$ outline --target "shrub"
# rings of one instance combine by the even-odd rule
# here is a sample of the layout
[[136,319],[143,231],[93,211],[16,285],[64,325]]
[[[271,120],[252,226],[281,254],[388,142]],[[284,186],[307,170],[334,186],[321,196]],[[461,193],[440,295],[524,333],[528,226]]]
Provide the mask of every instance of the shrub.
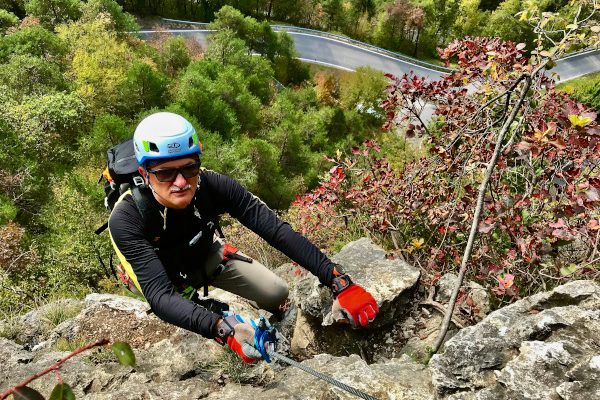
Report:
[[[516,45],[493,39],[473,39],[454,43],[441,54],[445,57],[460,55],[460,71],[440,81],[431,82],[412,75],[395,78],[384,106],[388,111],[388,127],[396,127],[392,122],[402,119],[410,120],[412,107],[417,99],[438,104],[436,121],[428,127],[407,123],[406,134],[426,133],[428,157],[416,158],[397,171],[380,152],[379,145],[371,140],[352,150],[353,156],[336,155],[328,160],[334,163],[327,178],[311,193],[298,198],[294,208],[300,219],[299,227],[309,234],[327,240],[318,230],[333,230],[330,241],[356,225],[388,246],[393,245],[404,257],[425,268],[429,282],[460,265],[486,164],[491,157],[499,127],[490,122],[503,115],[503,103],[498,103],[494,109],[472,114],[464,110],[478,110],[491,97],[507,92],[505,85],[516,80],[523,57]],[[469,269],[472,279],[487,282],[496,296],[498,305],[572,279],[599,277],[597,256],[600,227],[598,208],[600,186],[596,112],[558,92],[545,77],[540,77],[526,94],[529,107],[521,115],[522,122],[512,124],[512,139],[507,139],[492,176],[492,183],[487,192]],[[456,89],[472,79],[487,82],[479,92],[469,95],[466,89]],[[489,59],[490,50],[499,57]]]

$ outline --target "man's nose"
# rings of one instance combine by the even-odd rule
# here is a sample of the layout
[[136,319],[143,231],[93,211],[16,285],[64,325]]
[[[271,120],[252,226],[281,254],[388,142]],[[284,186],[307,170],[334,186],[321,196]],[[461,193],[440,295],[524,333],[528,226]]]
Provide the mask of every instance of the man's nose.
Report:
[[180,171],[178,171],[175,181],[172,183],[175,185],[181,188],[182,188],[187,185],[187,181]]

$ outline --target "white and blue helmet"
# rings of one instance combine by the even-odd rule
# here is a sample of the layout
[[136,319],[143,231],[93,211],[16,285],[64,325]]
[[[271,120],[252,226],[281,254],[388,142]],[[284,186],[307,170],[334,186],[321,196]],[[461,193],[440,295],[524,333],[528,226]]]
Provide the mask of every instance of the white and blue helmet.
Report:
[[158,112],[143,119],[136,128],[133,139],[136,158],[139,165],[144,165],[147,161],[152,160],[174,158],[194,154],[201,154],[201,145],[196,132],[191,123],[181,116],[170,112]]

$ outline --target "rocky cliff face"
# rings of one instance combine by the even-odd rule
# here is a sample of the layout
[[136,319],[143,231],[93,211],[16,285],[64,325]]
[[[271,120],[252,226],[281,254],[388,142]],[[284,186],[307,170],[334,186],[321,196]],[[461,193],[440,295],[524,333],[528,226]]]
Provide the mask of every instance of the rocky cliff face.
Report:
[[522,300],[492,313],[477,325],[463,329],[444,345],[440,354],[432,357],[430,364],[434,385],[440,398],[456,400],[465,399],[563,399],[567,400],[584,399],[600,399],[600,288],[595,282],[577,281],[566,284],[546,293],[542,293]]
[[[476,325],[458,331],[432,359],[429,365],[416,361],[415,349],[437,334],[438,315],[428,307],[419,306],[418,270],[398,260],[387,260],[383,250],[364,239],[347,245],[334,259],[347,266],[356,280],[373,291],[383,311],[382,317],[372,329],[357,331],[329,324],[327,318],[331,300],[314,279],[297,273],[296,266],[282,266],[277,272],[290,282],[296,305],[282,329],[291,345],[290,355],[307,365],[380,399],[595,399],[600,397],[600,285],[587,281],[574,282],[526,299],[491,313]],[[210,340],[166,324],[147,312],[147,303],[125,297],[94,294],[82,301],[68,300],[47,307],[76,307],[78,314],[49,330],[44,325],[46,310],[37,310],[21,318],[19,331],[9,338],[0,339],[0,392],[29,376],[46,368],[68,353],[68,349],[102,337],[130,342],[136,354],[138,364],[133,368],[118,364],[108,349],[94,349],[70,360],[61,367],[62,378],[73,387],[78,398],[93,399],[241,399],[266,396],[284,399],[351,399],[356,398],[298,369],[275,363],[245,366],[230,352]],[[216,289],[210,295],[227,301],[235,311],[254,317],[265,312],[253,309],[244,300]],[[30,385],[48,395],[57,380],[50,373]],[[435,298],[443,302],[443,285]]]

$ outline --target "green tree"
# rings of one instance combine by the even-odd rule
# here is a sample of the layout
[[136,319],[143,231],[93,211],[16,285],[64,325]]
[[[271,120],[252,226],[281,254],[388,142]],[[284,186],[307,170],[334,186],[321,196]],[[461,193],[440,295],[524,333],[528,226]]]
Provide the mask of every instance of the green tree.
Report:
[[210,24],[211,29],[227,32],[222,34],[220,32],[214,35],[212,41],[217,48],[223,55],[230,54],[239,54],[241,50],[240,42],[234,38],[242,40],[249,52],[255,52],[264,56],[272,62],[276,79],[285,84],[290,83],[298,83],[308,78],[308,69],[295,59],[297,56],[292,37],[286,33],[275,33],[266,21],[260,22],[250,17],[245,17],[237,10],[229,6],[224,6],[215,16],[215,20]]
[[178,74],[182,70],[186,68],[191,63],[191,57],[185,43],[185,39],[180,36],[172,36],[167,39],[160,48],[160,62],[162,67],[166,74],[172,77]]
[[250,51],[263,55],[272,61],[279,52],[279,45],[277,35],[266,21],[260,22],[253,18],[248,16],[244,17],[242,13],[230,6],[225,6],[215,15],[215,19],[210,25],[210,29],[223,30],[228,30],[232,32],[234,36],[242,40]]
[[313,170],[312,153],[308,145],[305,140],[306,131],[300,127],[293,128],[285,124],[270,132],[268,140],[272,144],[278,149],[278,163],[282,175],[290,179],[297,179],[298,183],[304,183],[304,179],[308,177],[315,177],[316,175]]
[[2,9],[0,9],[0,34],[5,34],[7,30],[8,29],[12,27],[17,25],[19,22],[19,18],[14,14],[6,10]]
[[97,20],[90,22],[79,21],[68,25],[63,25],[57,28],[58,34],[70,47],[70,68],[69,75],[75,85],[75,92],[82,97],[92,110],[96,114],[117,109],[122,100],[120,89],[124,84],[127,78],[128,65],[132,60],[132,52],[126,43],[120,40],[114,31],[109,31],[110,19],[100,16]]
[[8,63],[0,66],[0,83],[6,86],[10,93],[11,97],[19,101],[23,96],[34,95],[38,95],[54,91],[66,90],[67,86],[60,68],[55,64],[46,61],[38,57],[27,55],[15,55],[11,56]]
[[236,36],[234,32],[228,29],[223,29],[210,36],[206,57],[216,61],[224,66],[230,65],[236,66],[242,70],[248,83],[248,88],[252,94],[258,97],[263,104],[269,103],[273,95],[272,85],[274,73],[269,61],[262,57],[256,57],[251,55],[244,42]]
[[520,42],[532,42],[534,37],[532,27],[525,21],[521,21],[516,14],[522,11],[522,0],[504,0],[499,6],[491,15],[489,21],[484,30],[485,36],[496,36],[519,43]]
[[11,54],[24,54],[39,57],[51,62],[62,63],[64,57],[67,52],[67,45],[58,36],[46,29],[40,26],[30,26],[18,30],[6,36],[0,38],[0,61],[5,62]]
[[324,14],[324,24],[325,29],[330,30],[336,30],[344,27],[345,23],[345,18],[342,0],[322,0],[322,6]]
[[243,40],[239,38],[235,32],[228,28],[224,28],[219,30],[210,36],[208,40],[208,47],[206,56],[218,62],[223,65],[237,64],[250,55],[250,51]]
[[90,133],[81,135],[79,142],[80,146],[77,152],[79,158],[84,162],[89,161],[88,164],[95,165],[99,165],[106,160],[106,151],[111,147],[127,139],[132,138],[131,129],[128,125],[125,120],[118,116],[113,114],[102,114],[96,118]]
[[458,16],[460,5],[460,0],[427,0],[420,3],[425,9],[426,18],[425,29],[425,34],[422,41],[426,47],[429,47],[429,51],[433,53],[437,47],[445,45],[448,41],[452,32],[452,27]]
[[274,20],[283,21],[302,26],[310,25],[314,25],[315,20],[317,13],[318,2],[311,0],[272,0],[271,15]]
[[12,106],[6,110],[11,129],[16,133],[18,142],[29,160],[40,166],[38,173],[48,173],[56,168],[61,169],[65,167],[62,163],[71,163],[73,158],[72,150],[78,134],[82,130],[86,129],[89,118],[86,112],[84,104],[78,96],[71,93],[57,92],[38,96],[25,96],[21,102]]
[[40,220],[45,230],[44,235],[39,237],[41,259],[40,270],[41,280],[45,284],[40,289],[40,293],[48,293],[49,289],[56,293],[67,293],[71,296],[82,296],[89,292],[89,288],[97,287],[97,283],[105,274],[98,262],[95,249],[100,250],[101,254],[108,254],[110,245],[107,240],[100,241],[93,231],[105,222],[107,217],[101,200],[103,196],[101,185],[97,185],[97,166],[86,166],[73,169],[67,173],[54,176],[46,182],[49,199],[39,210]]
[[167,99],[166,95],[168,80],[166,76],[147,63],[136,60],[129,66],[125,80],[119,90],[121,109],[118,111],[123,115],[132,116],[140,111],[150,109],[156,107],[160,108],[166,105]]
[[250,26],[257,21],[252,18],[246,17],[236,8],[226,5],[221,8],[215,15],[215,19],[210,23],[209,27],[210,29],[221,30],[227,29],[235,32],[236,36],[245,42],[248,40]]
[[269,60],[273,61],[276,56],[280,56],[287,50],[282,48],[282,43],[280,39],[282,36],[289,35],[285,32],[275,32],[267,21],[262,21],[251,26],[252,29],[250,34],[251,40],[250,46],[253,50],[269,59]]
[[256,96],[252,94],[249,88],[249,82],[243,71],[234,66],[226,66],[218,76],[214,83],[213,87],[216,94],[226,102],[236,115],[236,118],[240,125],[242,132],[251,132],[255,131],[259,128],[260,122],[259,114],[261,109],[261,102]]
[[0,226],[4,225],[9,222],[14,220],[17,214],[18,210],[16,206],[13,201],[6,196],[0,193]]
[[26,96],[20,103],[10,102],[3,107],[2,114],[10,135],[3,137],[3,144],[7,158],[0,157],[3,171],[14,177],[15,186],[10,190],[18,201],[15,203],[19,209],[19,221],[30,228],[41,229],[38,225],[39,208],[48,200],[48,180],[55,172],[68,170],[77,158],[75,154],[78,132],[88,129],[89,117],[81,100],[75,95],[61,92],[37,96]]
[[460,0],[460,5],[458,15],[453,27],[454,37],[461,38],[468,36],[480,36],[488,22],[489,16],[489,12],[480,10],[479,6],[480,4],[480,0]]
[[81,19],[85,21],[93,21],[96,17],[102,13],[109,14],[112,21],[111,27],[115,30],[121,32],[135,32],[139,30],[139,27],[134,17],[130,14],[123,11],[123,7],[114,0],[89,0],[81,6],[82,14]]
[[382,72],[368,67],[359,67],[354,74],[347,74],[343,76],[340,82],[340,104],[343,109],[348,110],[356,110],[370,120],[371,124],[380,126],[385,118],[385,113],[381,105],[386,96],[385,89],[389,83],[389,81]]
[[248,189],[259,197],[272,208],[278,209],[287,208],[294,197],[302,188],[302,183],[301,178],[289,179],[284,177],[279,161],[281,155],[279,150],[269,141],[256,138],[242,138],[238,143],[236,148],[237,158],[250,160],[251,170],[245,172],[247,185]]
[[[0,170],[10,174],[26,164],[23,156],[23,145],[19,139],[15,129],[14,118],[12,118],[12,108],[16,103],[8,93],[6,87],[0,86],[0,97],[3,101],[0,104],[0,136],[2,139],[2,145],[4,149],[0,154]],[[0,192],[6,192],[4,185],[0,185]]]
[[[316,91],[312,87],[299,90],[284,90],[273,103],[270,108],[264,111],[264,129],[260,137],[269,141],[274,132],[279,130],[298,131],[301,135],[302,140],[309,148],[311,152],[320,154],[327,153],[335,149],[340,139],[347,137],[348,126],[346,126],[344,113],[338,107],[320,107]],[[313,166],[321,161],[313,159]]]
[[222,70],[225,67],[211,60],[191,62],[179,81],[176,97],[176,101],[188,112],[198,119],[201,125],[207,130],[217,132],[227,137],[239,131],[240,127],[233,109],[220,95],[216,87],[215,82]]
[[29,0],[25,7],[28,15],[31,15],[39,19],[42,24],[46,27],[53,27],[61,23],[77,20],[81,15],[81,2],[76,0]]

